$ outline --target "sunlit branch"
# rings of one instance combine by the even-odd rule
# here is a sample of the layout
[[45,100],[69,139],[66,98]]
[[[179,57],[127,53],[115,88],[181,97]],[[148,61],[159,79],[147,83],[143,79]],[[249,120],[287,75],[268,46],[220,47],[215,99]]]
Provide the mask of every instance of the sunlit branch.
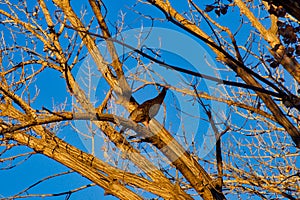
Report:
[[[154,134],[151,131],[144,127],[138,124],[137,124],[131,120],[124,118],[111,114],[88,113],[84,113],[62,112],[51,112],[52,115],[39,115],[37,116],[39,117],[32,121],[26,123],[20,124],[8,125],[0,131],[1,136],[2,135],[6,133],[12,132],[32,127],[32,126],[41,125],[57,122],[73,120],[81,120],[102,121],[108,121],[114,123],[114,124],[123,126],[123,127],[132,129],[137,132],[137,133],[146,137],[150,137]],[[48,111],[50,110],[46,109],[44,109]]]
[[[197,72],[192,71],[187,69],[172,65],[166,63],[155,58],[132,46],[114,38],[110,38],[109,40],[122,45],[127,48],[160,65],[161,66],[181,72],[187,74],[213,81],[219,84],[229,85],[234,86],[245,88],[271,95],[275,97],[281,98],[288,95],[285,94],[285,93],[272,83],[267,80],[246,67],[244,65],[245,70],[251,74],[255,73],[255,77],[264,82],[271,87],[277,91],[278,93],[259,87],[254,86],[243,83],[236,82],[224,80]],[[104,36],[86,31],[89,34],[97,37],[104,38]],[[218,48],[222,50],[225,54],[226,55],[235,60],[233,57],[232,57],[226,52],[221,48],[217,46]],[[73,27],[66,25],[66,27],[71,28],[69,29],[74,29]],[[242,62],[237,64],[242,65]],[[238,62],[240,61],[235,61]]]

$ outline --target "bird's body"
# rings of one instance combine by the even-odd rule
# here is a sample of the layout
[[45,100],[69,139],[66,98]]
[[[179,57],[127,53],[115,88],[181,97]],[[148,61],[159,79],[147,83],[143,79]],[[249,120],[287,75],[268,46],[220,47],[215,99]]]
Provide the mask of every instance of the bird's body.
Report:
[[165,86],[162,91],[154,98],[146,101],[138,106],[136,109],[131,112],[129,117],[134,121],[137,123],[144,122],[145,122],[147,126],[149,122],[153,117],[155,117],[158,112],[167,92],[167,88]]

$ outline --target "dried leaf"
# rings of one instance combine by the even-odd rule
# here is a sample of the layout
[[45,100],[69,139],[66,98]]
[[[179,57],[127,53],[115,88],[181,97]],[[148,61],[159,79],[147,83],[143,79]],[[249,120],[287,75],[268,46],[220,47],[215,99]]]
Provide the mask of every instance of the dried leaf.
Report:
[[298,55],[299,57],[300,53],[300,45],[297,45],[296,48],[296,53],[295,51],[296,55]]
[[225,15],[227,13],[228,7],[229,6],[223,6],[222,8],[221,6],[220,12],[221,10],[221,14]]
[[219,17],[220,15],[220,9],[216,9],[215,12]]
[[280,64],[276,61],[272,61],[274,62],[270,63],[270,67],[275,68],[277,68],[279,65]]
[[216,7],[211,5],[206,5],[205,12],[210,12]]

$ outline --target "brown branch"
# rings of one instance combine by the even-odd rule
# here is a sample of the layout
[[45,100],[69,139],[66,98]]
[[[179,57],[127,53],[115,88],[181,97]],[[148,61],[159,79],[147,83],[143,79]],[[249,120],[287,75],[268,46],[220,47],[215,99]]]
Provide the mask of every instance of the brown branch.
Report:
[[[170,133],[163,128],[156,120],[152,120],[150,124],[151,131],[161,139],[157,141],[153,141],[158,148],[165,147],[165,148],[161,150],[173,163],[183,174],[192,184],[193,186],[199,194],[203,195],[203,186],[205,185],[204,189],[206,197],[211,197],[210,191],[215,191],[216,195],[224,199],[223,194],[218,194],[215,190],[210,177],[191,155],[189,155],[177,141],[172,137]],[[104,64],[104,60],[90,35],[83,33],[87,31],[70,6],[69,1],[65,0],[61,1],[57,0],[54,0],[54,2],[57,6],[61,8],[68,18],[72,25],[78,32],[103,76],[107,81],[114,89],[118,94],[126,94],[126,88],[122,92],[122,86],[127,83],[124,79],[124,84],[119,82],[112,76],[110,71]],[[135,103],[135,105],[131,103],[128,105],[129,102],[121,102],[130,112],[137,106],[135,101],[129,101]],[[141,160],[136,160],[132,157],[131,159],[141,168]],[[111,134],[102,128],[104,128],[102,124],[99,124],[99,126],[105,133],[109,135]],[[123,142],[124,141],[118,141],[117,144]],[[165,179],[166,183],[169,180]],[[113,139],[112,136],[108,138]],[[119,98],[123,98],[120,95]],[[126,97],[130,99],[130,96]]]
[[[129,49],[158,64],[163,67],[184,73],[190,75],[202,78],[213,81],[219,84],[223,84],[226,85],[239,87],[247,89],[250,89],[254,91],[258,91],[275,97],[282,98],[287,97],[287,94],[286,94],[276,86],[269,82],[268,83],[271,87],[277,91],[278,93],[268,90],[264,88],[254,86],[243,83],[231,81],[226,80],[207,75],[197,72],[189,70],[185,68],[169,64],[164,61],[159,60],[154,57],[149,55],[141,50],[137,49],[134,47],[130,45],[118,40],[114,38],[110,38],[109,40],[116,43],[120,44],[125,47]],[[85,33],[101,38],[105,38],[103,36],[87,31]],[[70,26],[65,26],[72,29],[74,29]]]
[[[141,188],[166,199],[171,199],[176,198],[168,191],[172,191],[165,181],[162,173],[156,169],[156,168],[150,161],[149,163],[140,156],[140,154],[131,147],[124,138],[119,138],[115,132],[108,136],[114,139],[111,141],[115,142],[120,149],[126,149],[126,153],[129,158],[136,157],[141,163],[137,166],[143,166],[143,162],[148,167],[146,172],[150,177],[154,176],[151,174],[157,174],[161,178],[154,181],[149,181],[136,175],[117,169],[89,154],[83,152],[63,141],[58,138],[44,128],[40,129],[39,126],[35,126],[34,123],[44,124],[48,124],[52,122],[57,122],[65,120],[77,119],[82,120],[88,120],[93,119],[97,120],[97,115],[93,115],[84,113],[79,113],[75,114],[70,112],[53,112],[47,109],[51,115],[47,114],[41,114],[36,122],[29,123],[23,115],[25,115],[15,110],[12,106],[10,110],[11,117],[21,120],[23,124],[19,125],[14,125],[3,127],[7,130],[1,133],[7,132],[3,135],[7,139],[12,139],[17,141],[14,134],[19,133],[23,134],[20,130],[24,127],[30,127],[39,134],[48,135],[39,141],[49,140],[54,141],[49,143],[47,148],[52,148],[51,152],[55,151],[62,147],[67,149],[67,153],[58,154],[62,156],[72,156],[77,166],[80,163],[88,161],[89,162],[88,166],[104,172],[106,174],[108,174],[114,178],[125,182],[129,185]],[[141,126],[127,119],[119,118],[120,123],[129,124],[129,129],[131,126],[138,131],[148,132],[148,130]],[[99,117],[104,120],[108,119],[113,121],[115,117],[108,114],[103,114]],[[177,195],[181,196],[180,199],[192,199],[188,195],[179,190]],[[55,157],[44,154],[65,165],[64,161],[70,158],[63,158],[60,160]],[[90,179],[89,177],[94,175],[87,173],[83,175]],[[7,131],[10,128],[16,131],[10,132]],[[24,133],[27,137],[32,138],[33,137]],[[31,147],[29,144],[20,143]],[[41,144],[36,144],[39,148]],[[45,152],[36,151],[43,154]],[[69,167],[77,172],[73,167]],[[140,168],[145,170],[145,166]],[[59,144],[63,142],[63,146]],[[110,126],[104,125],[109,128]]]
[[212,128],[215,135],[216,141],[216,154],[217,168],[218,176],[216,181],[215,184],[216,189],[220,192],[222,192],[223,180],[223,165],[221,149],[221,136],[227,132],[230,128],[227,126],[225,130],[221,133],[219,133],[219,131],[217,127],[213,118],[211,110],[205,106],[197,91],[196,86],[193,86],[194,91],[197,97],[197,99],[201,106],[204,110],[208,118]]
[[112,62],[112,66],[113,66],[118,78],[120,78],[124,76],[123,70],[122,68],[122,64],[119,59],[118,56],[117,52],[115,48],[114,43],[110,40],[111,36],[104,17],[101,12],[100,8],[102,3],[104,2],[99,3],[99,0],[89,0],[89,2],[96,17],[99,25],[103,34],[103,37],[105,40],[106,41],[108,50],[111,56]]
[[[50,112],[52,114],[51,116],[47,115],[40,115],[33,121],[26,122],[22,124],[15,124],[1,130],[0,134],[12,133],[19,130],[29,128],[33,126],[42,125],[51,123],[64,121],[71,120],[80,120],[101,121],[108,121],[118,125],[124,126],[124,127],[132,129],[138,133],[146,137],[150,137],[153,135],[149,130],[142,126],[133,122],[131,120],[116,116],[112,114],[87,113],[83,113],[63,112]],[[49,111],[49,110],[44,108],[45,110]]]
[[279,0],[263,0],[269,3],[273,4],[277,6],[282,6],[285,10],[299,21],[300,21],[300,15],[299,11],[300,7],[300,1],[298,0],[283,0],[285,1]]
[[[69,144],[52,135],[47,138],[47,140],[42,139],[38,139],[22,132],[17,131],[12,134],[6,134],[5,137],[16,141],[33,149],[37,152],[41,153],[51,158],[52,158],[70,168],[84,176],[96,184],[100,186],[104,189],[106,194],[110,194],[115,196],[121,199],[142,199],[141,197],[125,187],[123,184],[118,181],[111,175],[105,175],[105,173],[101,173],[97,168],[93,167],[94,156],[92,156],[80,151],[76,148]],[[123,178],[125,178],[125,171],[122,175]],[[114,174],[108,171],[106,169],[105,171],[109,172],[108,174]],[[103,165],[105,164],[101,163]]]
[[[124,88],[126,85],[126,81],[124,78],[116,79],[110,69],[108,65],[101,54],[95,43],[95,42],[91,35],[84,33],[88,31],[84,26],[71,7],[69,1],[65,0],[61,1],[56,0],[52,1],[61,9],[74,28],[78,33],[82,39],[83,42],[87,48],[96,64],[99,70],[108,83],[114,90],[117,94],[120,99],[125,97],[124,101],[120,101],[130,110],[133,110],[137,105],[125,98],[131,98],[130,88]],[[127,155],[129,159],[145,172],[148,176],[154,180],[165,184],[165,188],[167,188],[171,191],[174,187],[172,183],[165,177],[163,173],[159,170],[149,161],[145,157],[141,156],[139,152],[130,145],[125,138],[106,122],[95,121],[94,123],[98,126],[119,149]],[[74,78],[66,64],[63,59],[59,61],[65,70],[68,86],[72,88],[70,91],[73,91],[75,97],[87,113],[93,113],[94,109],[82,90],[77,84]],[[183,199],[190,199],[189,195],[188,195],[182,190],[180,190],[178,195]]]
[[[261,84],[254,78],[256,78],[274,88],[274,84],[258,75],[251,70],[244,66],[244,64],[235,59],[229,54],[224,50],[214,43],[209,36],[200,29],[193,23],[186,19],[168,4],[161,0],[147,0],[152,4],[161,10],[171,22],[177,25],[200,39],[207,43],[210,48],[215,52],[219,60],[225,63],[240,77],[244,80],[247,85],[251,85],[256,87],[263,88]],[[291,137],[295,143],[296,147],[300,148],[300,134],[299,130],[295,127],[283,113],[278,106],[272,99],[269,95],[256,91],[257,95],[262,99],[268,108],[273,114],[279,124],[284,127],[287,132]]]
[[[235,0],[236,5],[240,8],[240,12],[246,16],[250,21],[251,22],[253,27],[254,27],[259,31],[261,36],[270,44],[271,48],[272,49],[269,49],[270,53],[278,60],[279,60],[283,67],[293,76],[296,81],[300,84],[300,65],[295,58],[292,58],[286,55],[286,51],[284,46],[281,43],[278,37],[275,33],[270,30],[267,30],[248,8],[242,0]],[[274,47],[279,44],[281,45],[277,48]],[[298,6],[300,6],[299,3]],[[275,49],[277,50],[272,50]]]

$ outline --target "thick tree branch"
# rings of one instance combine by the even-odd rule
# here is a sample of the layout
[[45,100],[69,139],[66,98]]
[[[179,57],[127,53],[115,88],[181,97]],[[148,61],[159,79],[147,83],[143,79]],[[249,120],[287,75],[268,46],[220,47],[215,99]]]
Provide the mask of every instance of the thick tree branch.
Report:
[[[106,195],[110,194],[115,196],[121,199],[142,199],[141,197],[125,187],[123,184],[118,181],[113,177],[105,175],[104,173],[100,173],[98,170],[93,167],[93,163],[94,157],[79,151],[74,147],[64,142],[58,138],[54,136],[50,136],[47,140],[42,139],[38,139],[22,132],[17,131],[12,134],[7,134],[4,136],[8,139],[12,139],[35,150],[37,152],[39,152],[55,160],[76,171],[98,185],[104,188]],[[81,160],[79,165],[78,158],[82,159]]]
[[[256,78],[262,81],[270,86],[274,85],[265,79],[261,77],[256,75],[253,71],[244,66],[244,64],[235,59],[224,50],[213,42],[209,36],[200,29],[193,23],[186,19],[168,4],[161,0],[157,0],[153,1],[151,0],[147,0],[152,4],[161,10],[171,22],[177,25],[200,39],[207,43],[216,54],[219,60],[223,62],[233,70],[240,77],[245,81],[247,85],[251,85],[256,87],[263,88],[261,84],[254,78]],[[295,127],[283,113],[278,106],[269,95],[256,91],[257,95],[262,99],[268,108],[273,114],[279,124],[282,125],[292,138],[298,148],[300,148],[300,134],[299,130]]]
[[[210,177],[191,155],[188,154],[178,142],[172,137],[170,133],[163,128],[157,121],[153,120],[151,121],[154,123],[150,123],[150,127],[152,132],[160,139],[152,142],[163,152],[166,157],[173,162],[173,163],[192,184],[193,186],[200,195],[204,195],[208,199],[212,197],[211,191],[215,196],[221,199],[225,198],[223,194],[219,194],[215,189],[212,183]],[[126,96],[126,88],[122,91],[121,87],[116,79],[107,76],[106,70],[102,69],[106,66],[103,66],[103,59],[99,51],[90,35],[83,33],[83,32],[87,31],[70,6],[67,0],[60,1],[54,0],[55,4],[59,6],[63,11],[75,29],[79,31],[80,36],[87,47],[92,57],[97,65],[103,76],[107,81],[114,89],[117,93],[120,99],[125,90],[125,98]],[[137,105],[131,108],[127,101],[122,103],[129,111],[132,111]],[[139,166],[140,160],[136,161]],[[112,74],[109,71],[108,74]],[[99,124],[100,128],[102,126]],[[160,148],[164,147],[164,149]],[[203,194],[203,190],[205,191]]]
[[[287,52],[285,48],[281,43],[277,35],[276,35],[271,31],[266,29],[247,7],[243,1],[241,0],[235,0],[235,2],[240,9],[240,12],[246,16],[250,21],[251,22],[253,27],[254,27],[260,32],[262,37],[269,43],[271,47],[270,52],[282,65],[294,78],[298,83],[299,85],[300,83],[300,65],[296,60],[295,58],[292,58],[286,55]],[[277,48],[274,47],[279,44],[281,45]],[[276,49],[277,50],[272,50],[272,49]]]

